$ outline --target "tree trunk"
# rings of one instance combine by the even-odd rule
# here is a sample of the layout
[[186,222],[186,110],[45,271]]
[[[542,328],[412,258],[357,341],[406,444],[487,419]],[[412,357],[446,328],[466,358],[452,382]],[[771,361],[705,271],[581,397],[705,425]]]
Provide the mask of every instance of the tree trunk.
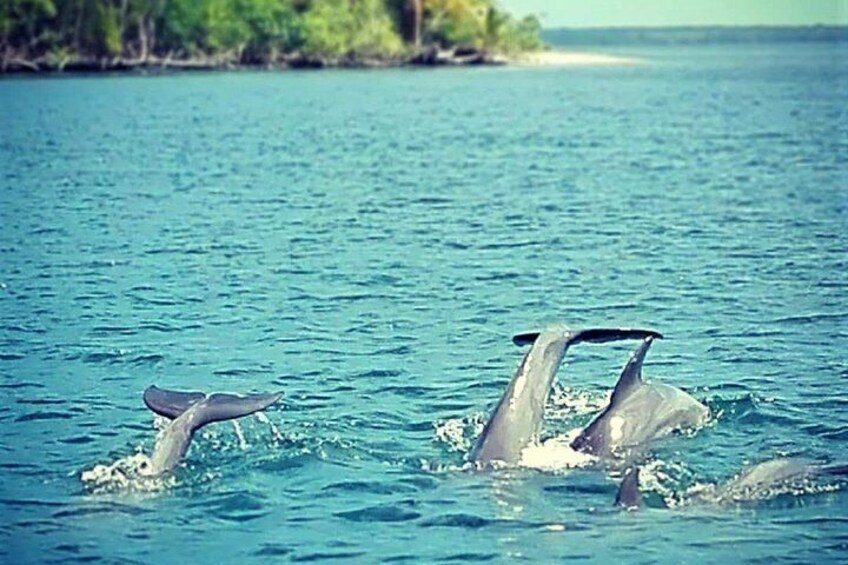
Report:
[[139,59],[143,62],[147,60],[148,56],[148,43],[147,28],[146,17],[143,15],[138,24],[139,38]]
[[412,39],[413,43],[416,48],[420,47],[421,43],[421,28],[423,16],[423,0],[410,0],[411,16]]
[[84,0],[78,0],[76,3],[77,10],[72,45],[75,51],[79,53],[80,47],[80,40],[83,16],[85,6],[84,4]]
[[120,52],[120,56],[123,57],[125,56],[125,51],[124,40],[126,28],[126,19],[128,4],[128,0],[121,0],[120,10],[119,31],[120,44],[121,44]]

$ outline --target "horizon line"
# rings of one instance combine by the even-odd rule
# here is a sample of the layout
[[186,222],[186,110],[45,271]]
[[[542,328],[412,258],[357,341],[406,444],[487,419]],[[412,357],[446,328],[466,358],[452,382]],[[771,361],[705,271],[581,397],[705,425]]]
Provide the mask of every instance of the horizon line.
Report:
[[848,23],[844,24],[830,23],[816,23],[814,24],[688,24],[654,25],[630,24],[595,26],[582,26],[566,25],[542,26],[542,30],[549,29],[597,30],[629,30],[636,29],[653,30],[684,29],[713,29],[717,28],[740,29],[804,29],[829,28],[844,29],[848,32]]

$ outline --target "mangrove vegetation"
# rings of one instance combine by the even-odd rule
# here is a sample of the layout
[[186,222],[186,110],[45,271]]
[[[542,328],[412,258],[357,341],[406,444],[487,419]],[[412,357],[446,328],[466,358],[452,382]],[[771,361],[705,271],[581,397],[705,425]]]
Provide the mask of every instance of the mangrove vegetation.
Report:
[[267,66],[377,65],[410,63],[493,62],[499,56],[540,48],[540,22],[533,15],[518,20],[498,6],[496,0],[0,0],[0,50],[3,70],[114,69],[161,65],[194,68],[248,65]]

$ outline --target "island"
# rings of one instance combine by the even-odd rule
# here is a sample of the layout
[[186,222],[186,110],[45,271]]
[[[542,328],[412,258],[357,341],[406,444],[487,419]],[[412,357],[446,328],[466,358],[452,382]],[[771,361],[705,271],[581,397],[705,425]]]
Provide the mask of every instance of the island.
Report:
[[246,68],[296,68],[467,65],[505,63],[513,56],[540,50],[540,22],[534,15],[516,19],[493,0],[5,0],[0,8],[0,73],[81,71],[85,72],[170,69],[199,70]]

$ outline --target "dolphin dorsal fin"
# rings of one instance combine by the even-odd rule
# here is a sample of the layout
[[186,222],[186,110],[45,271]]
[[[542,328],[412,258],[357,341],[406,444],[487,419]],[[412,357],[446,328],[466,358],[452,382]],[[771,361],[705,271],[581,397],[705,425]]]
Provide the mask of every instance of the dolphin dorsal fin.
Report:
[[206,397],[206,394],[201,392],[180,392],[161,389],[154,385],[146,389],[143,396],[144,403],[151,410],[160,415],[174,420],[190,407]]
[[653,340],[653,337],[647,337],[634,352],[623,369],[611,397],[610,406],[614,406],[629,395],[633,390],[643,383],[641,375],[642,365],[646,354]]
[[642,506],[643,502],[639,486],[639,471],[638,467],[633,467],[626,470],[615,500],[616,505],[621,506],[627,509],[636,509]]

